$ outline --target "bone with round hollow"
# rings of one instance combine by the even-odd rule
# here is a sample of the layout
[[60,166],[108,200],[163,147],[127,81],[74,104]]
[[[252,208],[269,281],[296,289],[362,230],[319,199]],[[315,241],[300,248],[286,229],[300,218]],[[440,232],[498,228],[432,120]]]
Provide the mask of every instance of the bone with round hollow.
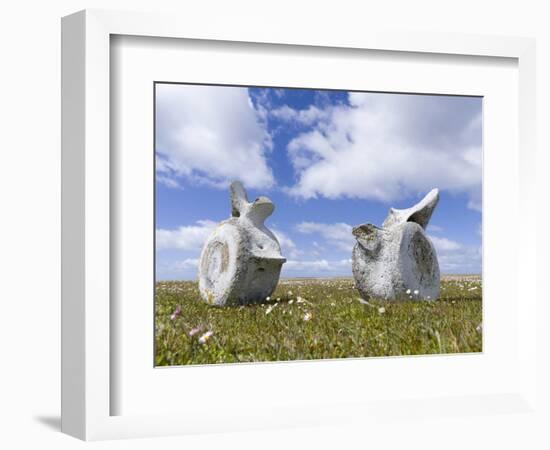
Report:
[[425,230],[439,199],[439,189],[433,189],[418,203],[411,208],[399,210],[391,208],[381,228],[370,224],[365,224],[354,227],[352,232],[357,241],[352,251],[352,270],[356,286],[364,299],[375,298],[390,300],[434,300],[439,297],[440,285],[440,271],[436,251]]
[[273,233],[266,227],[264,221],[273,213],[274,205],[270,199],[262,196],[250,203],[243,185],[236,180],[230,185],[232,217],[220,223],[204,244],[199,263],[199,290],[202,299],[209,304],[218,306],[250,304],[263,302],[276,289],[282,266],[286,259],[282,257],[279,243]]

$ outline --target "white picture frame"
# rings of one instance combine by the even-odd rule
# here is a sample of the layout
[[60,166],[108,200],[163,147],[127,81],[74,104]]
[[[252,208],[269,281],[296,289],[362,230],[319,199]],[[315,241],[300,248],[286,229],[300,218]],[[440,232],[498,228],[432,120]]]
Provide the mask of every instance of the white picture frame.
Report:
[[[112,35],[155,37],[262,44],[278,44],[328,48],[332,50],[361,49],[419,54],[439,54],[509,58],[517,60],[519,83],[518,113],[519,158],[519,180],[516,193],[518,201],[516,212],[525,226],[535,228],[534,186],[535,148],[535,45],[533,39],[444,34],[425,34],[376,31],[340,33],[336,36],[254,26],[234,28],[229,23],[207,28],[188,17],[176,17],[168,15],[88,10],[65,17],[62,23],[62,109],[62,159],[62,431],[86,440],[256,429],[260,428],[318,424],[357,420],[379,414],[390,416],[397,399],[377,400],[373,404],[344,402],[328,406],[323,404],[277,405],[278,414],[271,416],[268,411],[248,411],[225,405],[214,405],[214,417],[188,413],[112,415],[111,400],[114,387],[111,377],[111,337],[116,326],[111,319],[110,299],[112,292],[111,265],[111,184],[117,175],[110,170],[110,104],[110,39]],[[522,412],[535,408],[536,390],[536,353],[530,350],[536,347],[535,286],[536,234],[521,234],[517,243],[517,283],[522,286],[524,298],[519,306],[517,319],[519,371],[514,390],[484,396],[480,394],[460,397],[413,399],[401,398],[412,416],[435,401],[441,410],[465,415],[498,412],[504,405],[513,411]]]

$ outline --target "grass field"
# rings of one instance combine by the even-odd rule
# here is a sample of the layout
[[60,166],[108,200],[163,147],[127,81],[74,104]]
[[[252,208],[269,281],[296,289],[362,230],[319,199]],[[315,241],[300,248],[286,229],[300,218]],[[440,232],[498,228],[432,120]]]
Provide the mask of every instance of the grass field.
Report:
[[156,364],[160,366],[197,364],[299,360],[334,358],[477,352],[482,351],[482,288],[479,276],[446,276],[442,281],[440,299],[430,302],[410,300],[406,302],[392,303],[385,301],[361,301],[351,279],[282,279],[270,299],[261,305],[219,308],[210,306],[200,301],[197,282],[158,282],[156,288]]

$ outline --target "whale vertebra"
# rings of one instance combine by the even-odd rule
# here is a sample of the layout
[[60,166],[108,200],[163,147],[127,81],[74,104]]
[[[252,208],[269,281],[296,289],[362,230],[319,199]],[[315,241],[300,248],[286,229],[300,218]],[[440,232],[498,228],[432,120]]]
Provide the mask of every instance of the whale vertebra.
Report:
[[438,298],[440,287],[440,272],[436,253],[433,245],[425,233],[426,228],[439,199],[439,190],[433,189],[418,203],[410,208],[401,210],[390,208],[389,214],[380,228],[370,224],[365,224],[354,227],[352,232],[357,241],[353,249],[352,258],[352,269],[356,285],[363,298],[379,298],[389,300],[421,299],[432,300]]
[[250,203],[243,185],[237,180],[230,185],[232,217],[220,223],[204,244],[199,263],[199,288],[202,299],[207,303],[218,306],[257,303],[264,301],[274,290],[278,282],[282,266],[286,259],[282,257],[279,243],[273,233],[265,226],[264,221],[273,213],[274,205],[268,197],[260,197]]

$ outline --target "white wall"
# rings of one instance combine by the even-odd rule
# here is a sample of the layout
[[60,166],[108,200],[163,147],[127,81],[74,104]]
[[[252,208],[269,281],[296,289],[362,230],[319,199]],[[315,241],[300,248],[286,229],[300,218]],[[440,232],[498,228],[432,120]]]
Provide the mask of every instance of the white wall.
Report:
[[[0,8],[0,158],[0,173],[2,212],[0,223],[0,312],[1,362],[0,383],[1,447],[12,449],[41,445],[62,448],[77,448],[85,444],[59,433],[60,283],[59,257],[60,129],[60,17],[83,8],[102,8],[144,10],[174,10],[195,15],[208,27],[211,14],[222,15],[236,22],[266,17],[283,27],[322,27],[328,33],[338,33],[339,27],[354,27],[358,33],[368,27],[433,31],[455,31],[488,34],[532,36],[538,38],[538,116],[540,171],[544,176],[549,163],[550,85],[550,14],[544,10],[544,1],[470,1],[351,1],[313,2],[283,1],[196,1],[125,1],[75,0],[41,1],[21,0],[2,4]],[[404,424],[398,429],[355,430],[347,429],[286,430],[276,433],[180,438],[133,442],[106,442],[93,445],[103,448],[148,448],[152,446],[216,448],[220,446],[246,448],[277,448],[288,445],[327,448],[357,445],[383,447],[405,440],[413,448],[418,447],[477,448],[536,448],[545,446],[534,431],[539,425],[528,418],[509,416]],[[539,205],[547,205],[548,181],[543,179],[539,187]],[[549,380],[548,361],[541,361],[544,377]],[[540,320],[548,316],[548,306],[541,305]],[[541,247],[548,249],[548,238],[539,238]],[[543,256],[539,256],[539,274],[548,277],[541,266]],[[541,329],[541,337],[548,343],[549,331]]]

